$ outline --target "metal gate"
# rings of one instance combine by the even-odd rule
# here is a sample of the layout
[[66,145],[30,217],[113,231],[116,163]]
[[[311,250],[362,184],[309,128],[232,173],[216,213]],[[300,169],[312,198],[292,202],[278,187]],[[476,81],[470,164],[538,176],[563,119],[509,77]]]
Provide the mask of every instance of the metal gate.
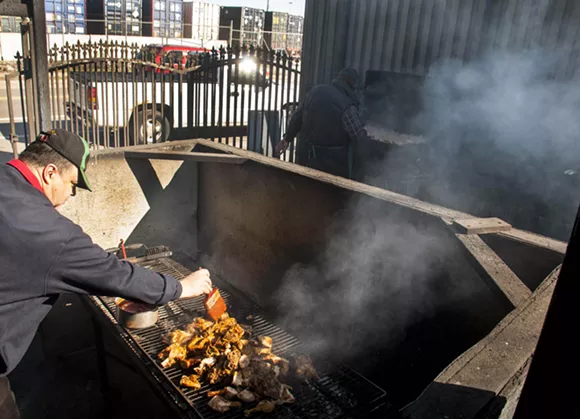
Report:
[[[50,106],[52,127],[70,130],[82,136],[96,149],[196,138],[206,138],[272,156],[274,148],[285,131],[290,111],[297,102],[300,82],[300,61],[284,54],[251,47],[206,50],[184,46],[154,46],[140,47],[123,43],[96,42],[56,45],[49,49],[49,68]],[[18,56],[18,63],[24,75],[27,59]],[[284,159],[293,161],[293,153],[291,149]],[[25,118],[30,118],[31,112],[26,112]]]

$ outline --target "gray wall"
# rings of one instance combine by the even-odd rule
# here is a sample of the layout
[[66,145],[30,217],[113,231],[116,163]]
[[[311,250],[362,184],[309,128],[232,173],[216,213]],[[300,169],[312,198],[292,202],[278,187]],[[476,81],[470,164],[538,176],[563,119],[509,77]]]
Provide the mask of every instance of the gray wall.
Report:
[[[130,243],[142,243],[148,245],[166,245],[175,250],[183,250],[192,255],[196,255],[197,247],[197,164],[190,162],[159,160],[124,160],[123,151],[113,150],[93,153],[90,160],[87,175],[94,192],[79,191],[76,196],[70,199],[60,212],[82,227],[84,231],[92,237],[93,241],[104,248],[117,247],[121,238]],[[192,149],[191,145],[173,146],[177,151],[186,151]]]
[[363,74],[367,70],[385,70],[424,75],[431,64],[437,60],[451,58],[463,61],[469,61],[489,50],[504,50],[519,51],[536,47],[545,47],[552,50],[560,46],[563,50],[558,77],[571,78],[577,76],[578,50],[580,39],[580,2],[573,0],[306,0],[304,39],[303,89],[307,90],[316,83],[327,82],[344,66],[353,66]]

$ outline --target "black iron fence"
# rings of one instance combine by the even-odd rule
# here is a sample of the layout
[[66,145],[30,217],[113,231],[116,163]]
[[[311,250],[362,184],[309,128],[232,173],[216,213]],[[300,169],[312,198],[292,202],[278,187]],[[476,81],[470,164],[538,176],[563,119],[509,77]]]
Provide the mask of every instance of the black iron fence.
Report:
[[[160,46],[140,47],[122,42],[104,42],[53,46],[49,51],[49,65],[50,105],[53,127],[71,130],[82,136],[96,148],[116,147],[194,138],[205,138],[272,156],[276,145],[285,131],[288,119],[297,102],[300,82],[300,61],[285,54],[252,47],[239,47],[207,50],[186,46]],[[19,68],[26,74],[26,59],[18,57]],[[294,150],[290,150],[284,159],[293,161]]]

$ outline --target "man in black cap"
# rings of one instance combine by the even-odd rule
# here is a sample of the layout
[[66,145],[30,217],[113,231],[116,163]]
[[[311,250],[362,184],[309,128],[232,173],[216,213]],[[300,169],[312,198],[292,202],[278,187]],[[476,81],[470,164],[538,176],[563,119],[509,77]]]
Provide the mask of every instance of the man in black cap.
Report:
[[298,148],[298,163],[342,177],[352,178],[354,161],[354,149],[356,142],[368,138],[359,110],[360,102],[355,92],[359,79],[358,71],[351,68],[344,68],[330,84],[320,85],[313,87],[291,117],[286,134],[276,148],[278,155],[286,150],[295,137],[300,133]]
[[180,281],[168,275],[162,275],[118,259],[98,246],[75,224],[56,210],[75,194],[78,187],[91,191],[85,172],[90,152],[87,143],[79,136],[63,130],[53,130],[41,134],[18,158],[0,167],[0,419],[10,419],[20,417],[7,377],[20,361],[28,348],[39,325],[61,293],[71,293],[116,296],[161,305],[175,299],[198,296],[211,291],[212,285],[208,270],[199,270]]

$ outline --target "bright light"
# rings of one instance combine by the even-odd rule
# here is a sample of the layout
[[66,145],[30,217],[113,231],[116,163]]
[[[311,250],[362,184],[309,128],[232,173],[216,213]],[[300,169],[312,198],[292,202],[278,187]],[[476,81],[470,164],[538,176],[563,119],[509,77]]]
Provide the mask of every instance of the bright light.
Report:
[[246,75],[255,73],[257,70],[257,63],[253,60],[249,58],[246,58],[241,61],[240,65],[240,69],[242,73],[246,74]]

